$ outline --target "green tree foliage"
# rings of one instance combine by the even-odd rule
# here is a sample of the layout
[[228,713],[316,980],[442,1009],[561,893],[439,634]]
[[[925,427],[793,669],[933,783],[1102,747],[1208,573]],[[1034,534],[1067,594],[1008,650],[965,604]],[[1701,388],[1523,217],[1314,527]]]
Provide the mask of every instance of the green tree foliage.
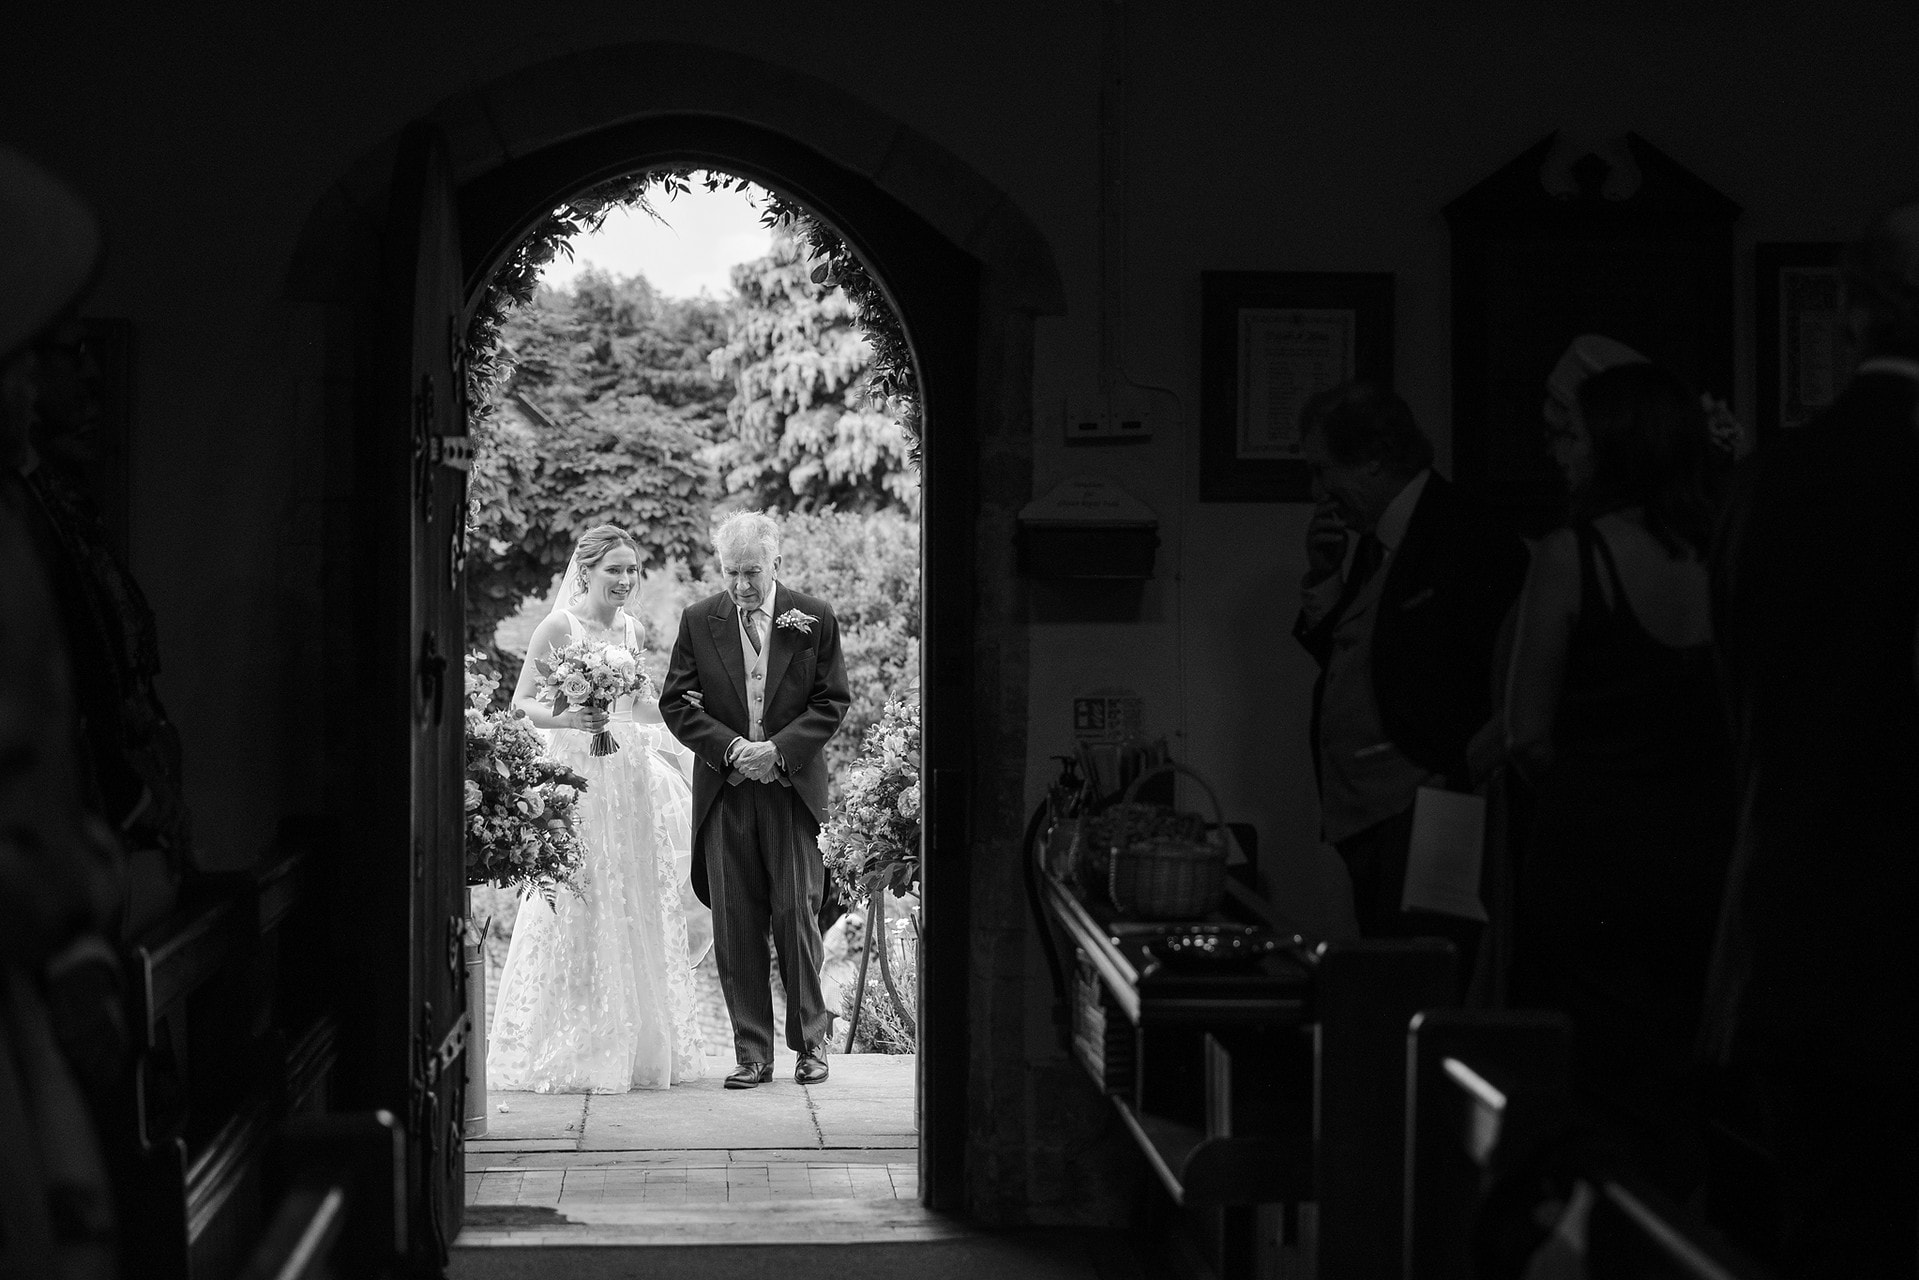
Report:
[[869,727],[879,719],[886,702],[918,684],[921,625],[920,534],[918,519],[896,510],[880,510],[864,514],[828,510],[782,517],[781,579],[830,603],[839,621],[852,703],[840,730],[827,748],[829,769],[837,779],[852,764]]
[[567,292],[540,291],[529,305],[509,313],[501,325],[502,364],[510,371],[492,387],[495,397],[521,396],[535,413],[493,411],[477,415],[475,461],[470,484],[467,647],[491,649],[494,628],[531,596],[544,595],[580,533],[599,522],[616,522],[636,534],[644,565],[659,566],[674,558],[698,564],[705,558],[709,512],[717,490],[705,454],[723,424],[730,388],[710,370],[705,357],[725,338],[725,305],[710,299],[664,300],[643,278],[616,280],[589,271]]
[[812,264],[792,224],[776,227],[773,249],[766,257],[734,267],[733,281],[738,297],[723,346],[711,354],[712,369],[731,379],[735,390],[726,414],[732,430],[716,443],[710,455],[727,493],[741,495],[749,505],[803,511],[832,506],[843,510],[916,509],[918,488],[911,437],[899,418],[904,407],[885,396],[875,380],[874,349],[862,328],[861,310],[843,289],[829,281],[830,263]]

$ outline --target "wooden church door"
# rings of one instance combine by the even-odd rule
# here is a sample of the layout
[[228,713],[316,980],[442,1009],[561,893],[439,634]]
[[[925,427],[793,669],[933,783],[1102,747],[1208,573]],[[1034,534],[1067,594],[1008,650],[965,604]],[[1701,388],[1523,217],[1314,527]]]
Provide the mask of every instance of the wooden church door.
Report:
[[456,207],[443,140],[436,131],[417,125],[403,137],[396,163],[382,253],[382,305],[359,471],[373,561],[359,568],[372,590],[360,613],[376,631],[368,698],[372,801],[375,805],[368,891],[386,898],[378,971],[390,981],[345,999],[371,1001],[377,1013],[372,1066],[383,1105],[406,1108],[408,1253],[414,1268],[436,1274],[462,1221],[464,1053],[483,1044],[484,1029],[468,1026],[462,947],[466,910],[463,844],[463,573],[467,465],[461,259]]

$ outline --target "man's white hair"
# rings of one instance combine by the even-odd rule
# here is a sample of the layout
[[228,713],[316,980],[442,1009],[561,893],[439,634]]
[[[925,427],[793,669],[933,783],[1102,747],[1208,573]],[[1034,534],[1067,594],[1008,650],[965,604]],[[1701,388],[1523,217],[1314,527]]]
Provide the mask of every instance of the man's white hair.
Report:
[[714,532],[714,547],[722,559],[738,557],[756,550],[763,551],[769,570],[773,560],[779,555],[780,531],[776,521],[760,511],[741,511],[728,516]]

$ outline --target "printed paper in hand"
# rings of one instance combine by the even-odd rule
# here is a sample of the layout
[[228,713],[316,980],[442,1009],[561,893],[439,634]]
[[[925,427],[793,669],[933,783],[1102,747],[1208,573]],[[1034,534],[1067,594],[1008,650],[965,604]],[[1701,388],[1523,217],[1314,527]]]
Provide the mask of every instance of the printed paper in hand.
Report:
[[1416,797],[1401,910],[1440,913],[1484,922],[1488,918],[1479,895],[1485,820],[1485,800],[1481,796],[1431,787],[1420,787]]

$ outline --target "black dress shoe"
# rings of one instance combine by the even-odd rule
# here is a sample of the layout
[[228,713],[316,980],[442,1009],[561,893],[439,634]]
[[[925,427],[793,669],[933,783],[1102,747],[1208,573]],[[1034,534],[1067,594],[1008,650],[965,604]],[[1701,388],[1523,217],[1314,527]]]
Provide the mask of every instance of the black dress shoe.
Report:
[[772,1063],[764,1062],[746,1062],[738,1065],[736,1069],[725,1078],[724,1089],[747,1089],[771,1081],[773,1073]]
[[794,1074],[795,1082],[806,1085],[821,1083],[827,1080],[829,1073],[824,1050],[804,1050],[799,1054]]

